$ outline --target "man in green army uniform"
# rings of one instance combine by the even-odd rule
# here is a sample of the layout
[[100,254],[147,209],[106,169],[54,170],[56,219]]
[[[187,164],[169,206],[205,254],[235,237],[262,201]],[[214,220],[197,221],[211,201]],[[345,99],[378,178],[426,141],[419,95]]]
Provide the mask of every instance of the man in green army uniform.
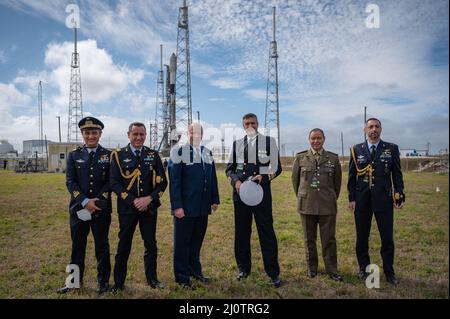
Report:
[[310,131],[309,136],[310,149],[297,154],[293,165],[292,176],[292,182],[295,193],[298,199],[298,211],[301,217],[304,234],[306,258],[307,262],[307,273],[308,277],[313,278],[317,276],[318,266],[318,258],[316,245],[317,231],[317,225],[319,225],[322,248],[322,253],[324,260],[326,271],[331,279],[337,281],[342,281],[342,277],[338,274],[337,263],[337,249],[335,236],[335,232],[337,208],[337,199],[340,192],[342,175],[340,163],[337,154],[327,151],[323,147],[326,138],[322,129],[315,128]]

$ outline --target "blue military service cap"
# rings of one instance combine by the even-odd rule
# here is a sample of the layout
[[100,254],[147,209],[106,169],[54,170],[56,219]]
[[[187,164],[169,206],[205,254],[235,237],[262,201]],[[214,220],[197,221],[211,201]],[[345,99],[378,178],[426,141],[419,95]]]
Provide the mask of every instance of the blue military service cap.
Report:
[[104,124],[99,120],[93,117],[85,117],[79,121],[78,126],[81,130],[86,129],[101,129],[101,131],[104,127]]

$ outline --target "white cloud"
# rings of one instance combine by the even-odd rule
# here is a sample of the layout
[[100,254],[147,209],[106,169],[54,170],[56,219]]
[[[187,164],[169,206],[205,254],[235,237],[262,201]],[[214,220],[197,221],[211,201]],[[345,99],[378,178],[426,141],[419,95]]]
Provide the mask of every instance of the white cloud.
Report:
[[[297,121],[302,128],[317,123],[340,132],[340,126],[350,127],[344,120],[362,115],[362,106],[367,105],[374,116],[391,119],[393,128],[403,127],[420,119],[424,127],[430,127],[438,116],[448,117],[448,64],[443,67],[435,67],[430,61],[434,46],[448,36],[448,1],[391,1],[383,0],[377,1],[381,11],[381,29],[365,29],[365,2],[349,0],[335,1],[293,1],[189,0],[191,55],[191,73],[222,89],[242,89],[243,97],[255,101],[265,99],[265,85],[271,30],[271,6],[277,5],[277,36],[279,53],[280,107],[282,119],[282,131],[290,131],[285,122]],[[82,26],[81,33],[121,53],[140,57],[144,62],[159,66],[159,43],[165,43],[164,62],[175,51],[176,23],[180,0],[169,0],[162,3],[140,0],[111,4],[106,2],[81,0]],[[64,3],[49,1],[6,0],[2,3],[24,12],[48,16],[64,24]],[[132,86],[139,82],[139,75],[130,75],[120,66],[115,67],[122,76],[104,80],[108,87],[116,87],[135,106],[144,101],[123,90],[124,82]],[[84,84],[86,72],[86,57],[82,55],[83,98],[103,100],[114,93],[99,87],[101,78],[89,84]],[[426,136],[413,129],[410,134],[419,140],[433,137],[447,144],[448,125],[441,128],[443,133],[440,138],[430,133]],[[412,103],[395,105],[384,102],[383,97],[407,99]],[[344,133],[360,138],[359,126]],[[60,104],[67,103],[67,94],[62,92]],[[59,75],[68,86],[68,75]],[[255,86],[255,82],[262,83],[260,90]],[[448,41],[443,46],[448,52]],[[408,144],[409,138],[401,137]]]
[[[114,63],[111,56],[107,53],[105,49],[98,48],[96,40],[86,40],[78,43],[78,51],[80,54],[82,92],[83,102],[89,103],[91,102],[96,103],[103,102],[114,96],[119,95],[131,85],[136,86],[143,79],[144,71],[140,69],[130,69],[125,66],[119,66]],[[52,68],[52,80],[58,85],[60,92],[59,103],[66,104],[69,95],[70,79],[70,58],[73,51],[73,44],[68,41],[63,43],[52,43],[48,45],[45,56],[45,63]]]
[[254,100],[264,100],[266,99],[267,91],[263,89],[247,89],[243,91],[248,97]]
[[221,77],[221,78],[214,79],[210,80],[210,84],[219,88],[224,89],[239,89],[245,87],[246,83],[232,78]]
[[8,84],[0,83],[0,126],[7,127],[10,119],[10,112],[13,107],[22,107],[30,101],[29,97],[25,95],[18,91],[14,84]]
[[[58,135],[58,129],[56,116],[61,116],[62,138],[66,141],[67,125],[67,112],[69,95],[71,43],[52,43],[48,45],[45,56],[46,70],[28,72],[24,70],[19,71],[17,77],[9,84],[0,83],[0,116],[2,120],[0,126],[0,138],[9,140],[18,150],[22,150],[22,140],[37,139],[38,133],[38,117],[36,105],[38,81],[43,81],[44,133],[48,139],[56,142]],[[152,114],[155,98],[149,94],[147,88],[143,88],[139,85],[144,76],[144,70],[131,68],[124,66],[116,65],[107,51],[97,47],[96,41],[92,40],[78,42],[81,59],[81,72],[84,112],[85,116],[94,114],[100,118],[105,118],[105,135],[112,146],[126,143],[126,128],[131,120],[137,120],[147,122],[151,119],[144,114]],[[18,107],[25,109],[19,112]],[[121,136],[122,130],[125,134]]]

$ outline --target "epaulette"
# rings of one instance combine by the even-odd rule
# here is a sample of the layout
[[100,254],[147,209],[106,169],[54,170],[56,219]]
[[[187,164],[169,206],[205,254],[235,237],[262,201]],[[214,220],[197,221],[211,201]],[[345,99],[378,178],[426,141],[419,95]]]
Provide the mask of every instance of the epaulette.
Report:
[[299,155],[307,153],[307,150],[299,152],[295,155]]
[[339,155],[338,154],[333,152],[327,151],[329,154],[333,155],[338,157]]
[[81,151],[83,148],[83,146],[77,146],[77,147],[72,150],[74,151]]
[[385,144],[387,148],[388,147],[393,147],[398,146],[396,144],[388,142],[383,141],[382,144]]

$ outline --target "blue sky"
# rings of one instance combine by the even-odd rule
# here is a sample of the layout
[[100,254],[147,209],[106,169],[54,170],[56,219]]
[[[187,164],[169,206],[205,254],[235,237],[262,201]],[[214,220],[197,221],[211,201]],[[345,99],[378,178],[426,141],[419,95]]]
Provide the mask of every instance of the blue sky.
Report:
[[[271,6],[277,6],[277,34],[279,57],[281,142],[288,154],[307,148],[307,134],[312,127],[322,127],[327,135],[326,148],[340,153],[340,132],[344,133],[345,149],[362,139],[363,106],[368,106],[368,115],[380,118],[383,123],[383,139],[397,143],[402,148],[423,148],[430,141],[433,153],[448,147],[449,82],[448,53],[448,1],[428,0],[372,1],[380,7],[380,29],[368,29],[365,24],[367,1],[299,1],[189,0],[193,115],[199,110],[204,127],[217,129],[240,128],[242,114],[253,111],[264,124],[266,76],[271,30]],[[139,120],[147,123],[153,119],[155,111],[156,77],[159,66],[159,45],[164,43],[164,63],[168,64],[169,55],[176,50],[177,15],[181,0],[155,1],[137,1],[76,1],[81,10],[81,26],[79,40],[84,112],[101,118],[106,124],[102,143],[107,147],[126,144],[126,128],[129,121]],[[57,115],[61,116],[64,140],[66,134],[72,31],[65,26],[65,7],[74,1],[52,1],[0,0],[0,139],[8,139],[18,150],[22,150],[22,140],[37,138],[37,82],[43,80],[44,132],[50,140],[58,140]],[[211,145],[220,145],[220,140]]]

